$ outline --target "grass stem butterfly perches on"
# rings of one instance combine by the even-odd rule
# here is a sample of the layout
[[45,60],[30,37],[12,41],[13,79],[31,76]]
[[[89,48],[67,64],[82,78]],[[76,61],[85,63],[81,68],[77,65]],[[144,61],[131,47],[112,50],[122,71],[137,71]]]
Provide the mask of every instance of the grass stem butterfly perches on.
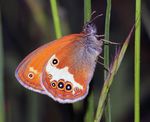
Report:
[[[106,12],[105,21],[105,34],[104,32],[105,38],[103,39],[108,40],[109,40],[110,26],[111,9],[111,0],[107,0]],[[108,96],[106,102],[105,113],[104,117],[105,117],[106,122],[111,122],[111,104],[110,97],[110,93],[108,93]],[[105,41],[104,44],[104,65],[105,67],[109,67],[109,45],[106,44],[110,44],[109,43]],[[107,77],[108,74],[105,70],[104,73],[104,82]]]
[[[94,100],[93,102],[94,97],[94,93],[95,92],[91,91],[88,97],[87,103],[88,101],[87,108],[84,118],[84,122],[90,122],[94,121]],[[91,16],[96,12],[92,12],[92,15],[91,13],[91,0],[84,0],[84,23],[85,23],[91,19]]]

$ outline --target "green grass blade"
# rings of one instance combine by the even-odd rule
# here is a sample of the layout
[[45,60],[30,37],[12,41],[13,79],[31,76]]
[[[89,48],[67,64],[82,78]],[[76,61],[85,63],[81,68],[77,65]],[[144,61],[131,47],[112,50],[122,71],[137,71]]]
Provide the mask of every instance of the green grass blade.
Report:
[[[111,0],[107,0],[106,16],[105,19],[105,40],[109,40],[110,25],[110,21],[111,9]],[[110,97],[110,93],[107,94],[109,94],[106,101],[108,102],[106,102],[105,113],[105,118],[106,122],[111,122],[111,106]],[[109,67],[109,44],[106,43],[106,45],[104,45],[104,65],[105,67]],[[104,81],[106,79],[108,74],[106,70],[104,70]]]
[[121,63],[125,53],[128,46],[131,35],[133,31],[134,27],[133,27],[130,32],[121,49],[119,52],[119,53],[116,54],[115,59],[111,67],[110,68],[110,73],[107,77],[104,83],[104,86],[103,86],[99,101],[97,110],[94,122],[100,122],[104,109],[105,102],[109,91],[111,85],[114,77]]
[[141,28],[141,0],[136,0],[136,6],[135,17],[135,21],[139,20],[138,21],[137,23],[136,21],[135,37],[135,46],[134,50],[135,48],[134,54],[135,52],[134,63],[134,81],[135,79],[134,83],[135,81],[134,85],[135,89],[134,94],[134,122],[140,122],[140,40],[141,34],[140,36]]
[[[94,120],[94,95],[93,91],[91,91],[89,96],[88,99],[88,104],[87,109],[84,120],[86,122],[93,122]],[[85,22],[90,21],[91,17],[91,0],[84,0],[84,23],[87,23]]]
[[[110,26],[110,21],[111,7],[111,0],[107,0],[106,16],[105,19],[105,39],[108,40],[109,40],[109,36]],[[105,67],[109,67],[109,45],[107,42],[104,43],[107,44],[108,44],[108,45],[104,45],[104,63]],[[107,76],[107,71],[103,72],[105,73],[105,80]]]
[[1,11],[0,12],[0,122],[5,122],[5,111],[4,96],[4,88],[3,79],[4,81],[3,77],[4,73],[3,72],[3,64],[4,66],[3,62],[3,58],[4,60],[3,55],[3,48],[2,33],[2,24]]
[[84,23],[85,23],[90,20],[91,16],[91,0],[84,0]]
[[107,122],[111,122],[111,103],[110,94],[109,91],[106,99],[106,105],[104,106],[105,108],[105,113],[104,111],[105,115],[105,121]]
[[88,99],[88,103],[87,110],[85,115],[84,122],[93,122],[94,120],[94,92],[92,91],[89,96]]
[[34,93],[28,95],[28,107],[29,109],[28,114],[27,118],[28,116],[27,121],[30,122],[40,122],[39,119],[39,115],[38,117],[39,113],[39,106],[40,108],[38,97],[36,93],[32,94]]
[[62,35],[60,24],[59,15],[58,14],[57,1],[55,0],[50,0],[50,2],[52,13],[54,24],[55,31],[56,37],[56,38],[60,38]]
[[[50,29],[52,28],[48,28],[49,24],[48,16],[47,15],[43,8],[43,3],[41,3],[41,1],[36,0],[38,1],[31,0],[27,0],[24,2],[26,2],[29,8],[33,18],[38,26],[42,33],[44,38],[42,39],[44,40],[48,40],[50,33]],[[33,27],[31,26],[30,26],[31,28]]]

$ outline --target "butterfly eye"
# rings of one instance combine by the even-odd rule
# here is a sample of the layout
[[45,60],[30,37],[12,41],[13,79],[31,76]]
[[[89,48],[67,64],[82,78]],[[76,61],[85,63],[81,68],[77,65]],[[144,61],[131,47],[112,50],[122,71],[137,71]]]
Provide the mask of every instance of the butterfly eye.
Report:
[[63,79],[61,79],[59,80],[57,85],[58,89],[63,90],[64,90],[65,85],[63,84],[65,84]]
[[67,81],[65,85],[65,91],[67,92],[71,92],[73,87],[71,83],[68,81]]
[[52,88],[56,88],[57,82],[55,80],[51,82],[51,84]]
[[31,71],[28,75],[28,76],[29,79],[33,79],[34,77],[34,73],[31,73]]

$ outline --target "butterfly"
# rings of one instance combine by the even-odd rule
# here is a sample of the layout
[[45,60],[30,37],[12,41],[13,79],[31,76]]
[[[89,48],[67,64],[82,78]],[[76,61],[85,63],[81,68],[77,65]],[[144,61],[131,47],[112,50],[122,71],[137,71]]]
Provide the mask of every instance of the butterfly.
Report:
[[81,33],[77,34],[72,34],[65,36],[61,38],[48,43],[38,48],[32,52],[26,57],[24,59],[18,66],[15,71],[15,75],[20,84],[26,88],[39,93],[47,95],[57,102],[62,103],[73,103],[83,99],[87,96],[89,89],[89,84],[93,76],[94,71],[96,66],[96,61],[98,57],[102,52],[103,41],[100,39],[98,39],[97,31],[95,25],[90,21],[85,24]]

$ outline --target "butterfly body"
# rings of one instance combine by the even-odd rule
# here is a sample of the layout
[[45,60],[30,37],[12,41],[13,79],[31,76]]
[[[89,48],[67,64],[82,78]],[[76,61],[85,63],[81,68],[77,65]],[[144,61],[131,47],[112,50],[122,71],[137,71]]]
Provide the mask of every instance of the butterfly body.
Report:
[[39,48],[27,56],[20,64],[16,70],[16,76],[20,83],[27,88],[34,91],[45,94],[49,96],[55,100],[61,103],[72,103],[81,100],[87,95],[89,87],[89,84],[92,78],[95,68],[96,64],[96,60],[98,56],[102,51],[102,45],[103,45],[102,41],[98,40],[96,37],[96,28],[92,25],[88,23],[85,26],[82,33],[78,34],[74,34],[63,37],[57,40],[47,44]]

